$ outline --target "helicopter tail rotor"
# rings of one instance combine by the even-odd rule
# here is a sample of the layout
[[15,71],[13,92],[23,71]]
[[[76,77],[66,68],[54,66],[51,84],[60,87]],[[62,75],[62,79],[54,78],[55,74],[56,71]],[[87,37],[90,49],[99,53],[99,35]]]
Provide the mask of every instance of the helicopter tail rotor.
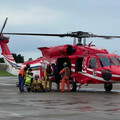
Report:
[[8,40],[9,38],[8,37],[4,37],[3,35],[3,31],[7,22],[8,18],[6,18],[2,28],[0,34],[0,40]]

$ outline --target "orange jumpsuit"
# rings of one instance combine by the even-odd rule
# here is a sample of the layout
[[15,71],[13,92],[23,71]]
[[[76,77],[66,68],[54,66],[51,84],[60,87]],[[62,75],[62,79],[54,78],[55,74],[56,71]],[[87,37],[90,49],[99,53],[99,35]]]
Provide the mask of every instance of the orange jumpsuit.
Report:
[[61,74],[62,78],[61,85],[61,92],[64,92],[65,88],[65,82],[67,86],[67,91],[69,92],[70,91],[70,87],[69,82],[70,71],[68,67],[66,67],[62,69],[59,74]]

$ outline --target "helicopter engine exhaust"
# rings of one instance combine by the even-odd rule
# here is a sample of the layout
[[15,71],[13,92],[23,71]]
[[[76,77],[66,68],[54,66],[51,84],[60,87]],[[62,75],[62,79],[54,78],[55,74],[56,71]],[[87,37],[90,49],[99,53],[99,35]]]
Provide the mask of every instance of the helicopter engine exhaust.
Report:
[[76,51],[77,50],[70,45],[67,45],[66,50],[67,54],[70,55]]

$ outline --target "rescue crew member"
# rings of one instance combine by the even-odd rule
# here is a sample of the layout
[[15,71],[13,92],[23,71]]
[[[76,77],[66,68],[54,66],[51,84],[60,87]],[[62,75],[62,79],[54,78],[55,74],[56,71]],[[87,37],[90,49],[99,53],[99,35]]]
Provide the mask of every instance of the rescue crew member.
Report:
[[32,69],[30,68],[28,69],[27,69],[26,73],[26,77],[28,77],[28,76],[32,71]]
[[62,78],[61,85],[61,92],[64,92],[65,86],[65,82],[67,86],[67,90],[69,93],[70,89],[69,80],[70,75],[70,71],[68,67],[67,66],[67,62],[64,62],[63,66],[65,67],[58,73],[60,74]]
[[54,77],[54,80],[57,86],[57,91],[61,90],[60,89],[60,83],[61,77],[59,73],[58,66],[56,65],[54,65],[54,75],[53,73]]
[[52,71],[51,66],[49,65],[46,66],[48,67],[44,70],[45,82],[45,88],[47,88],[47,83],[49,80],[49,90],[51,91],[52,86],[52,82],[51,78],[53,74]]
[[33,73],[31,72],[30,74],[30,71],[27,77],[26,76],[25,84],[28,92],[32,91],[31,90],[31,85],[33,81]]
[[19,81],[19,89],[21,93],[25,91],[24,90],[25,78],[27,69],[31,66],[28,64],[26,65],[25,65],[20,69],[18,77]]
[[38,73],[37,75],[36,73],[35,78],[32,83],[32,90],[33,92],[41,90],[44,91],[45,85],[42,85],[42,80],[40,79]]

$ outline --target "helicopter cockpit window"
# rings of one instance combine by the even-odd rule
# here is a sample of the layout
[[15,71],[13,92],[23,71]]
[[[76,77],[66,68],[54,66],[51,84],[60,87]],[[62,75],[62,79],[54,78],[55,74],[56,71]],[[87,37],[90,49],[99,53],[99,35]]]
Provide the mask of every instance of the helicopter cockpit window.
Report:
[[117,57],[117,58],[120,63],[120,57]]
[[113,64],[111,60],[110,61],[109,57],[102,57],[98,58],[100,59],[101,66],[103,67],[108,66],[112,66]]
[[90,59],[89,64],[89,68],[93,69],[97,67],[98,67],[98,63],[96,58],[94,57]]
[[111,58],[115,65],[120,65],[116,59],[115,57],[111,57]]

